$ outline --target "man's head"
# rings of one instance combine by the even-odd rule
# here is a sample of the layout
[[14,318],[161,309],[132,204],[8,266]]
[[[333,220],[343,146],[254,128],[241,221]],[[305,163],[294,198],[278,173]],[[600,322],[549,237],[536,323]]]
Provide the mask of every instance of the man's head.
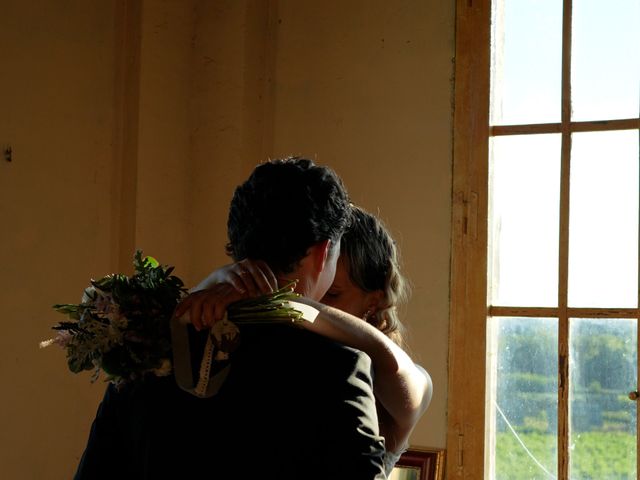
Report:
[[348,197],[338,176],[328,167],[315,165],[311,160],[296,157],[283,160],[275,160],[259,165],[245,182],[236,189],[230,207],[228,222],[228,238],[227,253],[236,261],[247,258],[265,260],[278,276],[300,279],[298,291],[313,298],[320,299],[332,282],[339,250],[339,241],[350,221],[351,215]]

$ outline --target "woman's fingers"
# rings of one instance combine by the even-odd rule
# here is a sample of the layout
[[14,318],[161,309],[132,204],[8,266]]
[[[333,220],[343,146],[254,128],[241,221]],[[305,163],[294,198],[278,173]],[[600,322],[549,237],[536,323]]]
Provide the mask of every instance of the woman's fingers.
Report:
[[204,328],[210,328],[214,323],[214,319],[213,308],[215,308],[215,303],[210,300],[212,299],[206,299],[203,303],[203,307],[201,311],[201,323]]
[[275,275],[271,269],[266,262],[262,261],[258,261],[257,265],[260,269],[262,281],[263,281],[264,289],[263,293],[270,293],[278,289],[278,283]]
[[259,295],[259,287],[257,286],[251,269],[244,265],[236,264],[236,269],[235,267],[234,273],[244,287],[244,291],[251,297]]
[[190,321],[197,330],[210,328],[213,324],[223,319],[227,308],[230,304],[243,298],[247,295],[242,293],[229,283],[222,284],[216,284],[208,289],[195,292],[185,299],[176,310],[175,315],[180,317],[188,313]]
[[245,277],[251,276],[250,277],[255,289],[254,295],[266,294],[270,293],[277,288],[277,281],[273,273],[267,264],[263,261],[253,261],[247,259],[239,262],[239,265],[244,271],[249,273]]
[[174,316],[179,318],[183,316],[184,314],[188,309],[191,301],[191,297],[187,297],[181,301],[176,308],[174,312]]
[[253,261],[248,259],[226,266],[219,270],[218,276],[221,282],[212,285],[205,289],[194,292],[181,302],[176,309],[175,316],[181,317],[188,313],[190,321],[198,331],[210,327],[215,323],[222,320],[229,304],[246,297],[253,297],[270,293],[277,289],[277,279],[267,264],[262,261]]
[[262,261],[257,262],[260,266],[263,274],[272,291],[278,290],[278,282],[276,276],[266,262]]
[[204,298],[204,294],[200,293],[205,291],[201,291],[194,294],[194,298],[190,306],[190,319],[195,328],[199,331],[205,328],[202,321],[202,305]]
[[244,282],[240,274],[235,271],[231,270],[226,278],[226,282],[233,286],[239,293],[247,293],[247,287]]
[[201,330],[206,327],[203,321],[203,315],[206,309],[203,310],[203,304],[206,298],[206,294],[207,290],[201,290],[191,294],[181,302],[175,310],[174,315],[179,318],[188,314],[189,320],[197,330]]

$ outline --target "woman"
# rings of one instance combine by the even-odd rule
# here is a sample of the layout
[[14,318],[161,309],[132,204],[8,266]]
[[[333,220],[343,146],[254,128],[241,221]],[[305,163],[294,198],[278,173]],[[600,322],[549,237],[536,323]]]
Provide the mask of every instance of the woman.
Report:
[[[432,385],[430,377],[424,369],[414,363],[403,349],[402,326],[397,313],[398,304],[406,300],[406,286],[399,270],[397,249],[387,230],[377,218],[358,207],[354,207],[354,222],[341,240],[341,251],[334,282],[320,303],[303,297],[299,300],[318,309],[320,314],[313,323],[303,322],[304,328],[367,353],[371,358],[375,376],[374,385],[381,434],[385,439],[386,456],[385,465],[388,474],[406,447],[410,434],[429,404],[432,396]],[[194,290],[200,290],[214,283],[226,283],[234,287],[237,292],[251,296],[272,291],[278,285],[275,276],[264,262],[245,260],[216,270]],[[220,311],[213,314],[202,311],[202,320],[191,316],[191,321],[199,327],[207,326],[215,318],[220,318]]]

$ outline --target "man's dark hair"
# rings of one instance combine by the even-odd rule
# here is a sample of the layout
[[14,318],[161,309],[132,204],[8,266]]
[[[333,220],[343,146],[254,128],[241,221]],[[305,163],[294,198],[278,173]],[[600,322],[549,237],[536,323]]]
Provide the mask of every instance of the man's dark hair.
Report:
[[272,160],[256,167],[249,179],[235,189],[229,212],[227,253],[236,261],[247,258],[264,261],[277,272],[286,273],[293,271],[312,245],[328,239],[334,241],[340,239],[351,219],[351,209],[348,197],[340,178],[328,167],[316,165],[309,159],[293,157],[281,160]]

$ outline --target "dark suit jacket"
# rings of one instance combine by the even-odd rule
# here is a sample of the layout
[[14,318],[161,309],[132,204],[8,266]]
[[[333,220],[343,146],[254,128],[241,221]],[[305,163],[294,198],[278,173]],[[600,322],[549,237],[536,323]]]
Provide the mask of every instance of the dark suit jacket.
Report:
[[385,446],[379,434],[372,385],[369,356],[301,329],[271,326],[242,329],[242,345],[233,355],[230,374],[219,393],[212,398],[201,399],[179,389],[172,377],[152,377],[118,391],[112,386],[108,387],[93,424],[87,446],[77,471],[75,480],[126,479],[279,479],[368,480],[385,478],[382,461]]

